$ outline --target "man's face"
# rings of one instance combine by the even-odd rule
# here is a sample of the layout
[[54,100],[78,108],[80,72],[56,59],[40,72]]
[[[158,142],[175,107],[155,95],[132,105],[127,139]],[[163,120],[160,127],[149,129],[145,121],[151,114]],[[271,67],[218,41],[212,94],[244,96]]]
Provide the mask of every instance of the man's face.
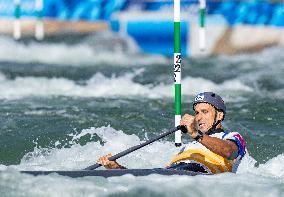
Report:
[[195,115],[196,127],[201,131],[204,133],[208,131],[212,126],[214,122],[215,116],[215,108],[211,105],[207,103],[200,103],[196,105],[195,106]]

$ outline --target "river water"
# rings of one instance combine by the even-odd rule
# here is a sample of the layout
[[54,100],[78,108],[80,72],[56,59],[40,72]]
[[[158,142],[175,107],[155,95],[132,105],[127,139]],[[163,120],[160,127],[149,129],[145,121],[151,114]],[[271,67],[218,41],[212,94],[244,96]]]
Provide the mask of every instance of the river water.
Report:
[[[54,175],[36,177],[19,173],[18,170],[69,170],[82,169],[95,163],[99,156],[110,152],[114,154],[147,140],[174,126],[173,73],[172,59],[160,56],[142,54],[132,40],[108,33],[89,35],[63,35],[49,38],[40,43],[28,38],[16,43],[9,37],[0,37],[0,159],[0,184],[1,196],[215,196],[284,196],[284,132],[283,128],[284,76],[284,48],[270,48],[258,53],[229,56],[225,55],[183,59],[182,78],[182,113],[193,113],[191,106],[194,95],[203,91],[214,91],[224,98],[228,110],[224,124],[224,128],[240,132],[246,140],[248,153],[241,164],[237,174],[226,173],[221,175],[188,177],[184,176],[169,176],[154,175],[143,177],[134,177],[130,175],[105,179],[93,177],[71,178]],[[154,168],[166,166],[179,150],[174,145],[174,137],[170,136],[118,160],[122,164],[130,168]],[[184,145],[190,140],[185,134],[183,140]]]

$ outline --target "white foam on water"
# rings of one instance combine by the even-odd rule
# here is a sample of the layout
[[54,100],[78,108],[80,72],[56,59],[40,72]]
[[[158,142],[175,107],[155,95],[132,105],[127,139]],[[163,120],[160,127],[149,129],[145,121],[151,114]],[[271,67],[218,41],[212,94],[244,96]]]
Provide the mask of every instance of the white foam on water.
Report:
[[[143,142],[135,135],[126,135],[120,130],[116,130],[109,126],[105,127],[85,129],[77,134],[71,134],[68,136],[73,138],[68,142],[70,147],[68,148],[64,148],[65,142],[55,142],[54,147],[50,148],[46,147],[35,147],[33,151],[25,155],[22,159],[20,164],[15,166],[9,166],[9,168],[25,170],[53,170],[82,169],[95,163],[99,157],[108,153],[115,154],[135,145],[137,145]],[[173,143],[165,141],[160,141],[148,146],[118,160],[123,164],[127,165],[132,168],[143,168],[147,167],[151,168],[156,167],[163,167],[167,165],[169,161],[177,151]],[[95,136],[99,136],[103,142],[103,146],[98,142],[89,142],[85,145],[81,146],[78,142],[79,139],[87,136],[91,137]],[[160,154],[163,149],[168,150],[158,157],[153,158],[153,155]]]
[[[20,164],[15,166],[9,166],[17,169],[36,170],[48,170],[81,169],[87,166],[95,163],[100,156],[110,153],[115,154],[133,146],[140,144],[145,141],[133,134],[129,135],[125,134],[123,131],[114,129],[110,126],[94,128],[85,129],[78,133],[72,133],[68,135],[68,148],[64,148],[66,144],[66,141],[62,142],[56,141],[52,147],[38,147],[36,143],[34,150],[23,157]],[[155,142],[120,159],[119,162],[131,168],[150,168],[165,167],[174,156],[175,154],[179,152],[179,148],[175,147],[173,142],[160,140]],[[284,161],[284,154],[281,154],[271,159],[264,164],[260,164],[259,167],[256,167],[256,160],[247,153],[240,164],[237,174],[244,174],[251,173],[264,176],[277,177],[284,180],[284,167],[282,164]],[[79,140],[86,137],[90,139],[96,136],[100,138],[102,143],[95,141],[91,141],[84,145],[79,145]],[[153,157],[153,155],[157,155],[157,157]]]
[[283,153],[271,159],[264,164],[262,164],[257,168],[257,172],[262,174],[262,175],[271,177],[280,178],[283,180],[284,180],[284,164],[283,166],[284,160],[284,155]]
[[281,196],[281,186],[267,178],[258,178],[252,175],[243,176],[231,174],[227,174],[211,176],[199,176],[195,177],[177,176],[168,176],[152,175],[145,177],[134,177],[130,175],[106,179],[90,177],[74,179],[54,175],[33,177],[29,175],[21,175],[15,172],[6,172],[0,174],[0,181],[5,188],[0,192],[8,193],[9,192],[17,195],[26,196],[95,196],[122,195],[143,196],[148,195],[177,196],[219,196],[223,197],[228,196],[268,196],[274,197]]
[[257,167],[256,166],[257,161],[253,158],[247,153],[247,154],[243,159],[238,169],[238,174],[243,175],[251,174],[263,177],[274,178],[275,178],[279,181],[284,182],[284,168],[283,164],[284,160],[284,155],[283,153],[269,160],[265,163],[261,164]]
[[86,42],[82,42],[78,44],[69,45],[64,43],[39,43],[35,42],[23,43],[15,41],[13,39],[5,37],[0,37],[0,61],[4,61],[22,63],[39,63],[56,65],[71,66],[86,66],[104,64],[123,66],[150,65],[154,62],[158,64],[165,64],[168,60],[164,57],[160,55],[147,55],[147,56],[137,53],[129,54],[125,53],[122,49],[113,51],[103,50],[101,46],[92,46]]
[[[161,83],[157,85],[149,84],[144,85],[133,81],[133,79],[139,72],[137,73],[127,73],[121,76],[113,76],[109,78],[100,73],[97,73],[83,85],[78,84],[71,80],[64,78],[29,77],[17,77],[14,79],[7,79],[4,75],[0,73],[0,98],[5,99],[15,99],[32,96],[37,96],[41,97],[50,96],[63,96],[86,97],[100,97],[133,96],[137,96],[149,98],[156,98],[173,97],[173,84],[167,84]],[[183,81],[183,95],[194,95],[202,91],[210,91],[223,92],[230,95],[235,93],[238,95],[242,92],[251,92],[254,90],[245,85],[240,81],[235,79],[227,81],[221,84],[217,84],[209,80],[201,78],[196,78],[186,77]]]
[[268,178],[261,178],[251,175],[242,176],[233,174],[228,174],[209,176],[185,177],[187,176],[168,176],[152,175],[145,177],[134,177],[130,175],[105,179],[101,178],[90,177],[73,179],[54,175],[33,177],[29,175],[21,175],[15,172],[7,172],[0,174],[0,182],[3,182],[5,189],[0,192],[6,191],[23,196],[94,196],[123,195],[143,196],[148,195],[177,196],[219,196],[223,197],[228,196],[268,196],[274,197],[281,196],[281,185],[275,181],[271,180]]
[[[25,191],[23,196],[104,196],[112,194],[126,194],[130,192],[136,196],[142,196],[141,191],[168,196],[186,196],[189,194],[195,196],[255,196],[282,196],[282,191],[284,178],[283,175],[283,165],[284,155],[282,154],[255,168],[256,161],[248,155],[243,160],[240,166],[237,174],[227,173],[211,176],[198,176],[194,177],[182,176],[172,176],[152,175],[144,177],[135,177],[131,175],[127,175],[120,177],[104,178],[92,177],[78,178],[74,179],[53,174],[53,175],[35,177],[30,175],[20,174],[15,170],[68,170],[81,169],[87,166],[94,164],[98,157],[110,152],[115,153],[142,142],[144,142],[135,135],[127,135],[120,130],[116,130],[109,126],[105,127],[85,129],[76,134],[74,133],[68,136],[72,138],[70,141],[71,146],[68,148],[44,148],[36,147],[33,152],[26,154],[19,165],[11,166],[0,166],[1,170],[6,170],[0,173],[0,185],[4,188],[1,192],[20,194]],[[158,141],[118,160],[122,164],[130,168],[147,168],[164,167],[173,157],[178,151],[173,142],[163,141]],[[94,135],[99,136],[104,143],[90,142],[82,146],[77,143],[80,138],[88,136],[92,137]],[[55,143],[59,145],[60,141]]]
[[275,91],[273,95],[272,96],[272,97],[282,99],[280,98],[284,98],[284,88],[281,89],[276,91]]
[[[283,54],[284,48],[282,47],[271,47],[255,53],[247,53],[232,55],[233,56],[220,55],[219,58],[222,62],[222,60],[227,60],[232,63],[244,62],[245,63],[248,61],[251,62],[253,60],[254,64],[244,64],[241,66],[245,66],[243,68],[247,69],[252,68],[261,68],[259,67],[268,68],[283,68],[283,64],[282,64],[284,57],[284,52]],[[222,65],[225,66],[227,65]]]
[[[237,79],[233,79],[224,81],[223,83],[217,84],[209,80],[202,78],[198,78],[186,77],[182,82],[183,94],[188,95],[188,94],[197,95],[198,93],[207,91],[212,92],[220,92],[226,101],[227,102],[236,102],[236,97],[238,98],[242,97],[243,92],[244,93],[252,93],[253,89],[250,87],[246,85],[241,81]],[[188,92],[185,90],[189,90]]]

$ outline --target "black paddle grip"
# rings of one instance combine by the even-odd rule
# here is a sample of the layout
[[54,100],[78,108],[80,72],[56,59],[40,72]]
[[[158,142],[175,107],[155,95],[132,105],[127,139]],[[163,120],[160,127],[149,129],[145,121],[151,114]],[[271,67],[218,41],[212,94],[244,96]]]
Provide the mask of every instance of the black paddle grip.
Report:
[[187,133],[187,127],[184,125],[180,125],[176,127],[184,133]]

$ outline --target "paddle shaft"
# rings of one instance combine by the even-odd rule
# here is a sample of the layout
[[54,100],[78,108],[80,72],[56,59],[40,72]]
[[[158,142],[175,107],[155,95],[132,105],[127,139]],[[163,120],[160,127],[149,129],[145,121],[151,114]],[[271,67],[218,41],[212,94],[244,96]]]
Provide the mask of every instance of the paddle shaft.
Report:
[[[179,130],[180,130],[185,133],[187,132],[186,127],[182,126],[178,126],[176,127],[171,129],[166,132],[161,134],[162,135],[156,136],[156,137],[138,145],[132,147],[119,153],[108,158],[110,161],[114,161],[120,158],[143,147],[154,142],[171,134]],[[103,165],[97,163],[95,164],[90,166],[84,169],[85,170],[93,170]]]

